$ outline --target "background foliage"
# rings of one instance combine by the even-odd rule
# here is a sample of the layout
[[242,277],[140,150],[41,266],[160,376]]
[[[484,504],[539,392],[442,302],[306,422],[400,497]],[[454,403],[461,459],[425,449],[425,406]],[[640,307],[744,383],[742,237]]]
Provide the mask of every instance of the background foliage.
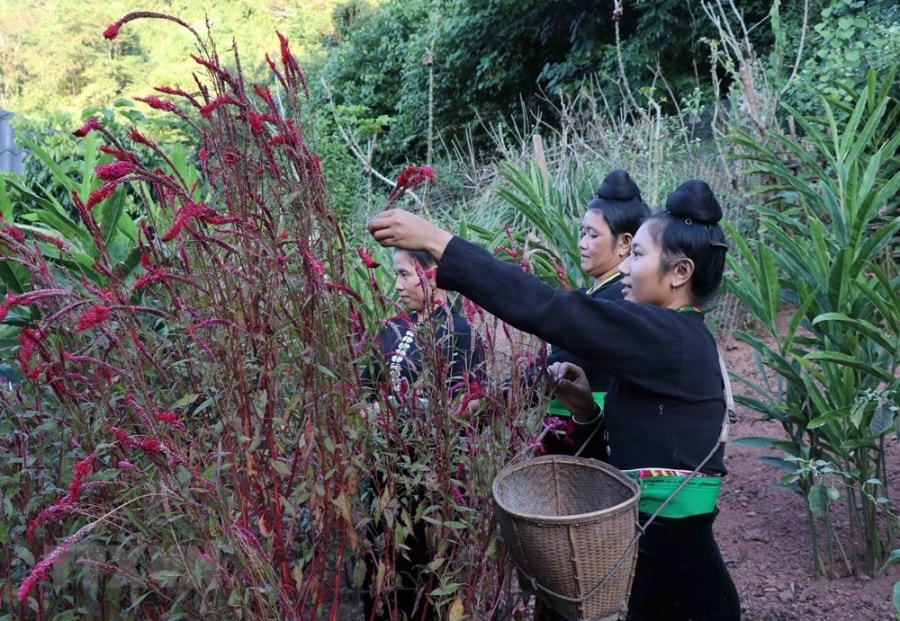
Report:
[[[410,1],[167,3],[167,8],[204,33],[203,10],[209,9],[214,41],[225,51],[238,40],[241,63],[224,51],[210,75],[188,56],[209,50],[210,41],[152,23],[126,29],[111,43],[99,34],[132,4],[116,0],[99,7],[63,2],[8,0],[0,14],[0,103],[27,117],[19,127],[31,151],[26,175],[0,181],[6,261],[0,263],[5,315],[0,328],[0,370],[4,379],[0,471],[0,595],[12,616],[126,614],[142,617],[164,608],[189,614],[290,616],[292,605],[323,616],[335,608],[340,590],[358,588],[361,553],[379,558],[389,589],[391,557],[403,551],[388,538],[369,548],[359,537],[373,518],[393,519],[393,542],[402,542],[414,517],[398,490],[425,485],[430,501],[420,506],[439,554],[424,595],[454,614],[507,617],[518,604],[492,520],[489,483],[497,467],[526,453],[540,430],[539,411],[523,407],[527,397],[485,386],[482,401],[490,423],[446,417],[461,405],[444,394],[428,409],[408,403],[426,424],[389,433],[400,411],[386,402],[377,432],[355,387],[357,367],[380,320],[394,312],[388,252],[371,246],[363,225],[382,206],[399,168],[409,161],[432,163],[439,183],[407,194],[400,201],[557,285],[583,286],[572,244],[581,210],[608,169],[627,168],[652,207],[689,176],[709,180],[734,227],[733,291],[711,312],[711,327],[722,335],[737,326],[752,344],[773,328],[772,314],[788,307],[793,319],[782,350],[759,347],[760,365],[777,379],[744,404],[784,423],[791,442],[760,438],[807,496],[811,518],[825,521],[840,506],[859,512],[856,524],[866,573],[894,546],[892,495],[879,467],[880,443],[896,430],[896,374],[897,80],[897,11],[894,3],[821,0],[799,3],[646,1],[604,5],[589,3]],[[490,378],[513,377],[540,355],[540,347],[468,307],[490,348]],[[286,61],[271,40],[276,29],[286,34],[307,71],[288,86],[265,63]],[[190,114],[159,114],[160,104],[134,103],[160,85],[187,87]],[[293,121],[304,146],[270,170],[267,142]],[[213,207],[182,239],[159,240],[189,202]],[[134,149],[143,175],[109,186],[110,167]],[[60,573],[41,576],[34,597],[15,598],[30,573],[45,559],[60,561]],[[396,475],[375,499],[364,485],[372,463]],[[52,554],[77,542],[85,553],[82,565]],[[92,119],[105,130],[76,141],[69,133]],[[238,100],[201,109],[227,92]],[[245,230],[216,218],[239,216]],[[159,187],[179,187],[177,202]]]

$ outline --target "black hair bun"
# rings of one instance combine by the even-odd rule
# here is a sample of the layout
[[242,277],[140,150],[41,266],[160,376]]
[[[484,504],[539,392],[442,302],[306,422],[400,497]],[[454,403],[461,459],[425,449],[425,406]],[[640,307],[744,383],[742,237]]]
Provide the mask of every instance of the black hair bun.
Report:
[[698,179],[694,179],[683,182],[666,200],[666,212],[673,216],[692,220],[699,223],[710,224],[716,224],[721,220],[723,213],[720,205],[707,183]]
[[640,189],[625,170],[617,169],[608,173],[597,190],[597,198],[602,199],[620,201],[625,201],[640,197]]

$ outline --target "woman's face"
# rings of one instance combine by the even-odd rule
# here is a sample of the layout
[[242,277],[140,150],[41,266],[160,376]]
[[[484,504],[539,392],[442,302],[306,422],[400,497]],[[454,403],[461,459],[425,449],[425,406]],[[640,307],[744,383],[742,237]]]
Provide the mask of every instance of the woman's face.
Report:
[[630,235],[624,233],[614,238],[605,218],[599,210],[591,209],[585,213],[581,223],[581,238],[579,243],[580,255],[580,266],[583,271],[594,278],[598,278],[616,270],[623,259],[629,252]]
[[426,308],[426,301],[430,298],[435,287],[433,280],[420,277],[423,268],[417,268],[417,264],[408,253],[401,251],[393,252],[393,268],[396,275],[395,288],[399,294],[400,301],[409,311],[420,312]]
[[663,307],[667,306],[672,296],[672,288],[662,269],[661,248],[650,233],[649,226],[656,226],[652,220],[640,226],[633,239],[629,258],[621,265],[623,292],[623,296],[631,302],[652,304]]

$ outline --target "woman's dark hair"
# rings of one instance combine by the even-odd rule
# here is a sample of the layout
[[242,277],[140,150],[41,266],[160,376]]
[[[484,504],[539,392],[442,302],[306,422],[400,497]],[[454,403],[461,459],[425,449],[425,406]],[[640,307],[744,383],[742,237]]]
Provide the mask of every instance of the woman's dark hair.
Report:
[[414,263],[423,269],[427,270],[437,265],[437,263],[433,257],[426,251],[422,250],[408,250],[395,247],[392,254],[405,253],[411,257]]
[[667,271],[682,257],[690,259],[694,262],[694,270],[691,280],[691,290],[695,303],[702,306],[712,299],[720,285],[723,274],[727,249],[724,233],[718,223],[723,215],[721,207],[707,183],[701,180],[693,179],[683,183],[667,198],[665,210],[654,214],[650,219],[654,225],[648,231],[661,248],[662,268]]
[[626,171],[619,168],[610,172],[604,179],[597,191],[597,198],[591,200],[587,206],[587,210],[595,210],[600,212],[607,223],[614,239],[623,233],[634,234],[642,222],[651,215],[651,211],[642,198],[639,188]]

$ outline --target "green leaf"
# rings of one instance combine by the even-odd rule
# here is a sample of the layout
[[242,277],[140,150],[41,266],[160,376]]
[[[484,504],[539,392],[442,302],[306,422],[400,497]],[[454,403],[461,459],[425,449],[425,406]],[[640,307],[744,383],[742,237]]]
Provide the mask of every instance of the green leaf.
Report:
[[794,463],[785,459],[766,456],[759,457],[760,462],[777,468],[783,470],[793,473],[797,471],[797,465]]
[[807,500],[809,508],[814,516],[822,518],[826,517],[828,513],[828,507],[829,501],[826,487],[820,483],[814,483],[811,487],[807,495]]
[[435,597],[447,596],[455,593],[459,590],[462,585],[459,583],[449,583],[431,591],[431,595]]
[[875,437],[879,437],[893,429],[895,424],[895,416],[889,407],[884,404],[880,404],[875,410],[869,425],[869,433]]
[[805,360],[810,361],[828,362],[848,366],[874,377],[880,381],[889,382],[893,381],[893,375],[888,370],[875,365],[868,364],[864,361],[852,355],[843,352],[827,351],[820,352],[811,352],[805,356]]
[[745,437],[736,438],[730,441],[730,444],[747,447],[758,448],[764,448],[769,449],[774,448],[774,438],[763,437],[747,436]]
[[172,410],[177,410],[185,407],[194,403],[200,396],[198,393],[190,393],[185,395],[175,402],[171,407]]

